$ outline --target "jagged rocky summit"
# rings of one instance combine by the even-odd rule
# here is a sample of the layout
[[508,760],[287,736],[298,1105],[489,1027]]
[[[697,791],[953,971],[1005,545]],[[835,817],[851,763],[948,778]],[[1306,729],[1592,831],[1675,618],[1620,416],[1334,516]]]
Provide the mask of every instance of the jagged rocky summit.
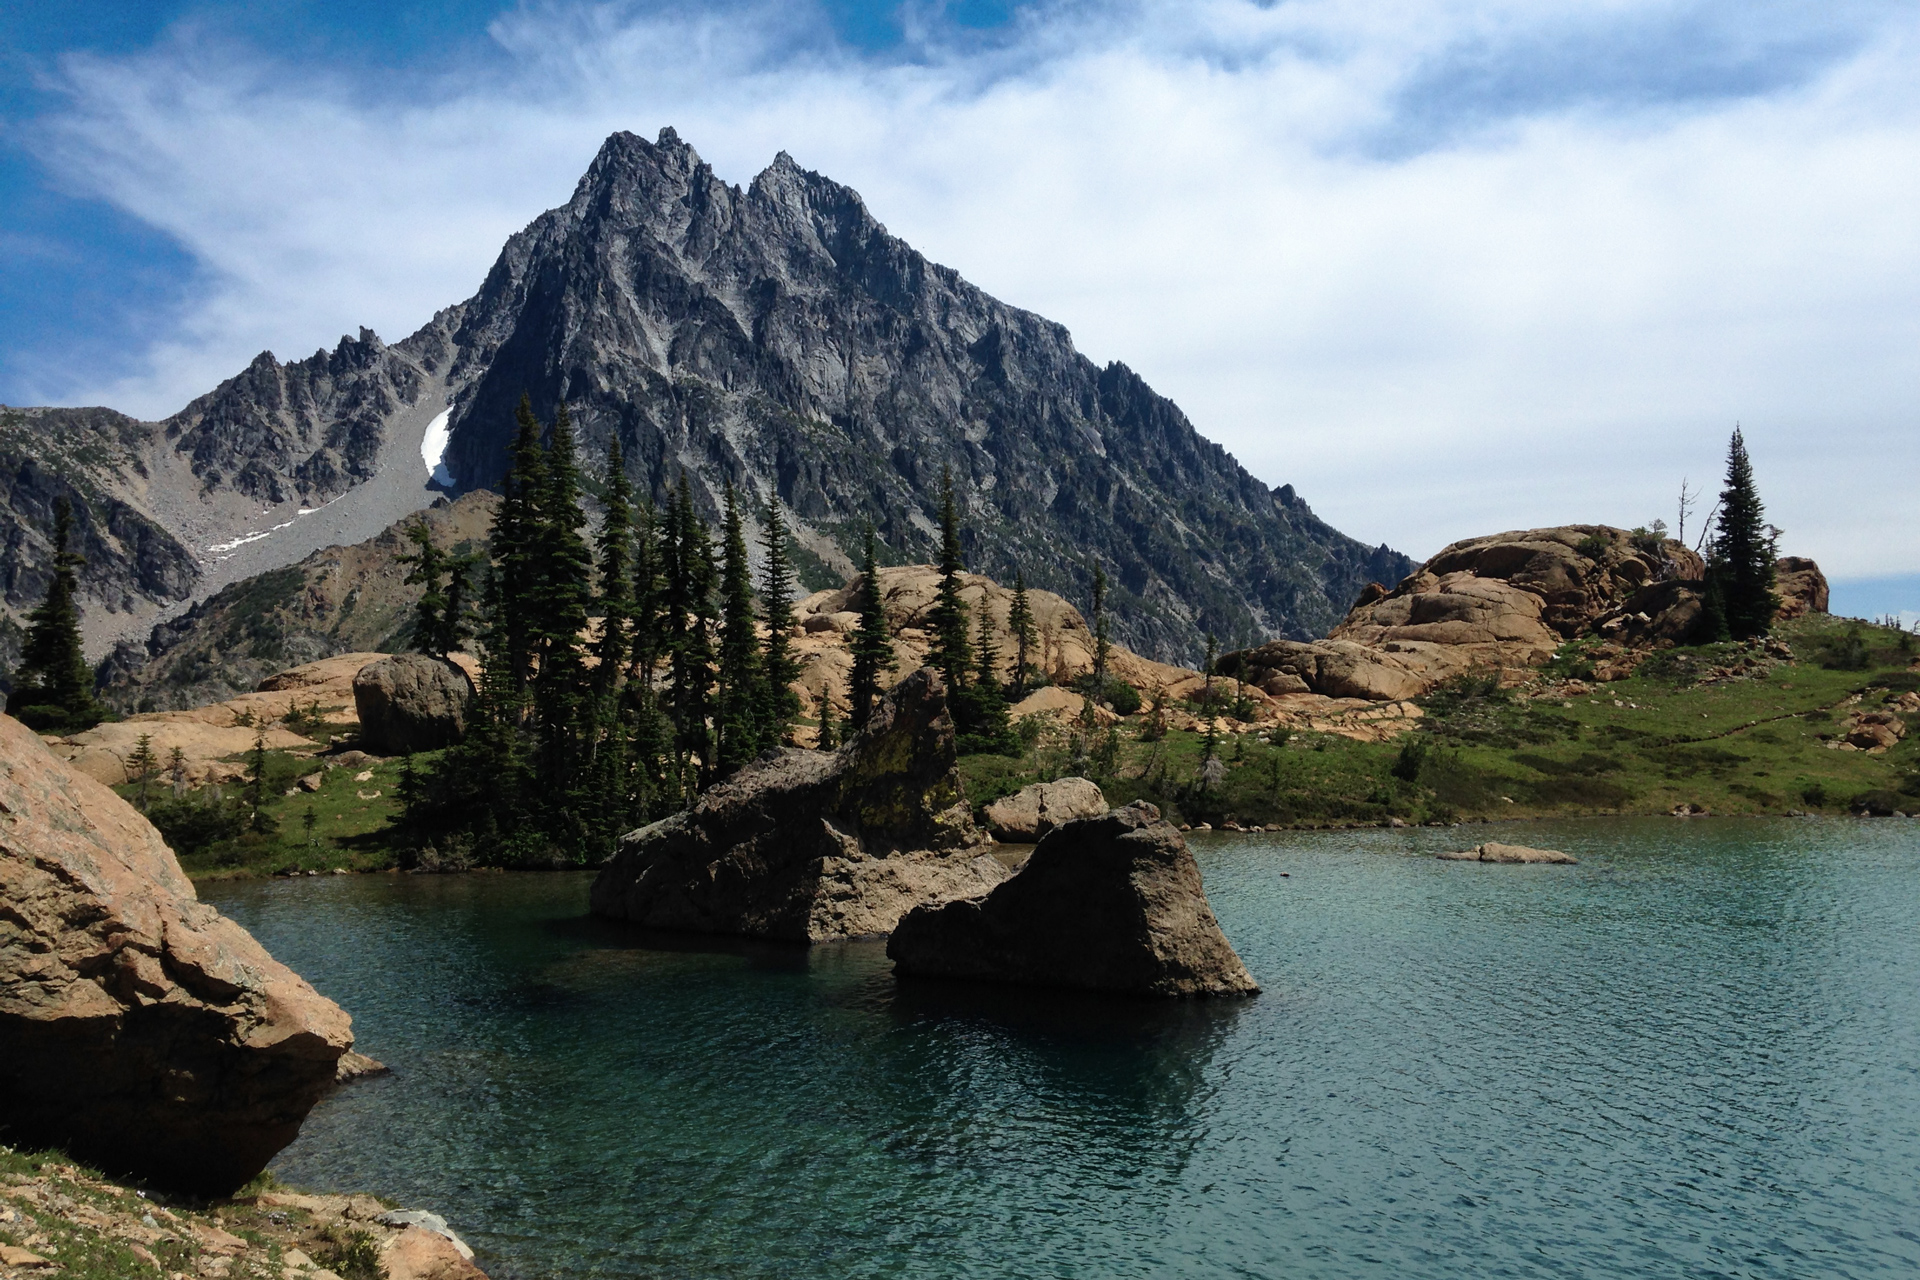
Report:
[[0,715],[0,1130],[11,1144],[58,1146],[111,1172],[197,1193],[226,1193],[258,1173],[295,1135],[311,1107],[335,1081],[337,1065],[353,1043],[349,1016],[272,957],[245,931],[200,900],[159,834],[137,811],[103,785],[69,768],[17,721]]
[[974,825],[955,767],[954,730],[941,677],[925,667],[895,685],[863,731],[835,753],[789,748],[773,750],[708,791],[691,808],[627,835],[592,887],[589,907],[594,914],[659,929],[809,942],[885,934],[914,906],[983,891],[1005,878],[1006,868],[991,856],[991,841]]
[[1050,831],[1011,878],[985,894],[917,908],[902,920],[889,939],[887,953],[902,976],[954,978],[1163,997],[1250,995],[1260,990],[1219,927],[1206,898],[1199,870],[1181,835],[1150,803],[1138,801],[1106,814],[1072,821]]
[[1322,523],[1288,485],[1269,490],[1124,365],[1090,363],[1060,325],[992,298],[888,233],[854,192],[781,156],[745,189],[725,183],[670,129],[652,143],[625,132],[609,137],[570,199],[510,239],[477,293],[392,346],[367,331],[294,364],[264,353],[245,371],[162,423],[141,423],[106,410],[6,410],[0,421],[0,588],[16,615],[44,590],[52,500],[72,495],[89,570],[89,635],[97,650],[138,622],[330,544],[357,542],[433,498],[419,449],[431,420],[447,414],[446,469],[459,493],[497,485],[523,392],[545,418],[565,402],[590,460],[618,438],[641,493],[662,499],[685,471],[707,516],[716,518],[728,482],[745,495],[751,520],[774,494],[789,507],[807,585],[826,588],[850,572],[860,530],[875,521],[888,563],[932,560],[942,480],[952,474],[975,570],[1085,600],[1096,563],[1110,574],[1115,638],[1160,661],[1197,659],[1204,635],[1307,638],[1323,633],[1368,580],[1398,580],[1412,564],[1393,550],[1361,544]]

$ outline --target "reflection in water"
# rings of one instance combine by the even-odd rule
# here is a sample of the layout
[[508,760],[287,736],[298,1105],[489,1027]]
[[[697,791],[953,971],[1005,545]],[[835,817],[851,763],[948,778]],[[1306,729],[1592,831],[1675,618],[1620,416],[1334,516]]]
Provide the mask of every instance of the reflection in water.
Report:
[[895,983],[879,943],[801,948],[640,933],[585,918],[587,876],[363,877],[210,887],[207,894],[355,1016],[362,1047],[396,1071],[326,1100],[275,1170],[292,1183],[375,1190],[448,1214],[497,1276],[1386,1276],[1911,1275],[1920,1267],[1914,1168],[1920,1167],[1920,842],[1909,823],[1558,823],[1513,836],[1577,852],[1579,867],[1499,867],[1420,858],[1460,833],[1416,831],[1196,840],[1216,914],[1267,993],[1254,1000],[1163,1004],[938,982]]

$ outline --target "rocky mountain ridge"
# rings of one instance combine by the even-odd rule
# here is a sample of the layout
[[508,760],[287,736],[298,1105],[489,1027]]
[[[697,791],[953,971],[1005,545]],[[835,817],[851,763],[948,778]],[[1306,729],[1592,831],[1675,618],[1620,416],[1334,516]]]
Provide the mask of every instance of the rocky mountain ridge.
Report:
[[1153,658],[1194,660],[1208,631],[1235,643],[1323,634],[1367,581],[1399,579],[1412,562],[1333,531],[1287,485],[1270,491],[1122,363],[1098,367],[1077,352],[1063,326],[996,300],[889,234],[854,192],[781,156],[745,190],[725,183],[669,128],[653,144],[625,132],[608,138],[570,200],[511,237],[477,293],[391,346],[366,329],[306,359],[282,363],[269,353],[165,421],[144,423],[104,409],[0,409],[0,613],[18,619],[46,589],[52,502],[70,496],[88,566],[84,599],[89,650],[96,655],[234,584],[328,546],[358,543],[434,499],[421,446],[432,425],[448,432],[444,462],[458,493],[497,485],[521,394],[546,417],[567,404],[590,462],[618,438],[640,491],[662,499],[684,471],[710,519],[731,483],[756,511],[775,494],[790,508],[804,581],[816,589],[840,582],[866,523],[877,526],[887,564],[931,559],[942,479],[950,473],[967,522],[971,568],[1085,600],[1096,564],[1110,575],[1117,638]]

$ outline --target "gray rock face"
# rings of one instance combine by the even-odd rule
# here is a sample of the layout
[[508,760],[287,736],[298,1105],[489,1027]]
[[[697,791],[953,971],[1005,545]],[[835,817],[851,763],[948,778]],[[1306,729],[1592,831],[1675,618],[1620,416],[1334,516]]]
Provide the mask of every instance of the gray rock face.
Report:
[[468,707],[474,691],[470,678],[456,665],[420,654],[398,654],[369,664],[356,674],[353,686],[362,746],[383,755],[440,749],[463,738]]
[[504,468],[517,399],[527,390],[543,416],[564,398],[589,457],[617,435],[641,487],[663,499],[683,468],[712,511],[724,481],[785,500],[804,545],[841,573],[862,523],[872,517],[895,560],[930,561],[943,468],[950,468],[965,517],[978,532],[970,567],[1006,582],[1019,568],[1031,585],[1084,600],[1095,555],[1109,568],[1115,638],[1156,659],[1195,658],[1204,633],[1321,635],[1369,579],[1398,580],[1412,565],[1403,555],[1358,544],[1319,521],[1289,487],[1269,491],[1123,364],[1099,368],[1078,353],[1064,327],[994,299],[887,233],[854,192],[781,156],[744,191],[724,182],[669,129],[653,144],[625,132],[610,136],[567,205],[547,213],[509,241],[454,334],[456,380],[471,387],[456,407],[449,459],[462,487],[493,484]]
[[892,689],[865,730],[836,753],[791,749],[770,752],[703,796],[693,808],[629,834],[591,888],[592,913],[661,929],[813,942],[885,934],[910,908],[989,889],[1007,875],[971,819],[955,768],[953,727],[939,673],[924,667]]
[[[1206,632],[1304,638],[1324,633],[1367,581],[1400,579],[1412,563],[1387,547],[1368,548],[1322,523],[1288,485],[1269,491],[1122,363],[1099,368],[1076,351],[1064,327],[995,300],[886,232],[854,192],[781,156],[744,191],[723,182],[669,129],[653,145],[626,132],[610,136],[570,200],[510,239],[477,294],[391,347],[366,330],[306,359],[283,363],[269,353],[164,423],[119,423],[136,438],[119,460],[84,448],[94,437],[58,418],[74,444],[52,468],[77,484],[90,476],[162,536],[147,553],[143,617],[325,547],[298,534],[365,505],[386,515],[356,537],[367,537],[408,507],[385,488],[412,461],[391,455],[395,439],[451,404],[449,465],[463,492],[497,485],[523,390],[544,417],[566,401],[589,457],[619,437],[639,489],[663,500],[683,468],[711,518],[727,481],[750,492],[750,510],[776,492],[790,509],[810,587],[836,586],[866,520],[877,521],[889,561],[931,560],[942,473],[949,468],[976,543],[968,549],[975,570],[1085,600],[1096,556],[1110,574],[1115,638],[1150,658],[1194,660]],[[263,502],[289,530],[254,541]],[[29,544],[24,591],[46,565]],[[342,496],[324,515],[298,515]]]
[[1168,997],[1255,994],[1259,988],[1220,930],[1208,904],[1198,870],[1180,834],[1150,804],[1138,802],[1103,815],[1070,823],[1047,835],[1018,873],[986,895],[917,909],[900,921],[886,948],[900,975],[970,979]]
[[984,813],[988,826],[997,840],[1014,843],[1037,841],[1055,828],[1068,822],[1105,813],[1109,806],[1098,785],[1085,778],[1070,777],[1030,785],[985,807]]

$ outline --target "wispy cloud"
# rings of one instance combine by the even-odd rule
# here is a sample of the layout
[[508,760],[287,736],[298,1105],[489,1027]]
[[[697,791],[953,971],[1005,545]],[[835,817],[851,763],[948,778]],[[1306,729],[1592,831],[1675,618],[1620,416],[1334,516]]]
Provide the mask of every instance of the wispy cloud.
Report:
[[530,5],[494,23],[492,53],[397,79],[300,68],[182,27],[141,56],[69,59],[62,72],[70,106],[38,136],[39,153],[65,178],[175,236],[202,266],[206,286],[154,341],[137,376],[103,381],[86,367],[43,367],[47,394],[167,413],[266,347],[295,356],[365,323],[396,337],[475,288],[505,236],[565,197],[606,132],[672,124],[731,180],[745,182],[779,150],[858,189],[889,228],[1005,299],[1066,322],[1092,357],[1125,359],[1270,483],[1289,481],[1341,527],[1418,552],[1490,528],[1585,519],[1635,523],[1669,511],[1681,474],[1712,481],[1728,429],[1741,420],[1788,545],[1848,574],[1895,573],[1920,565],[1920,528],[1856,497],[1864,481],[1920,467],[1920,48],[1920,23],[1901,5],[1716,5],[1594,0],[1571,4],[1317,1],[1165,3],[1036,5],[992,33],[965,32],[913,10],[906,44],[874,54],[844,48],[817,11],[791,5],[692,10],[613,5]]

